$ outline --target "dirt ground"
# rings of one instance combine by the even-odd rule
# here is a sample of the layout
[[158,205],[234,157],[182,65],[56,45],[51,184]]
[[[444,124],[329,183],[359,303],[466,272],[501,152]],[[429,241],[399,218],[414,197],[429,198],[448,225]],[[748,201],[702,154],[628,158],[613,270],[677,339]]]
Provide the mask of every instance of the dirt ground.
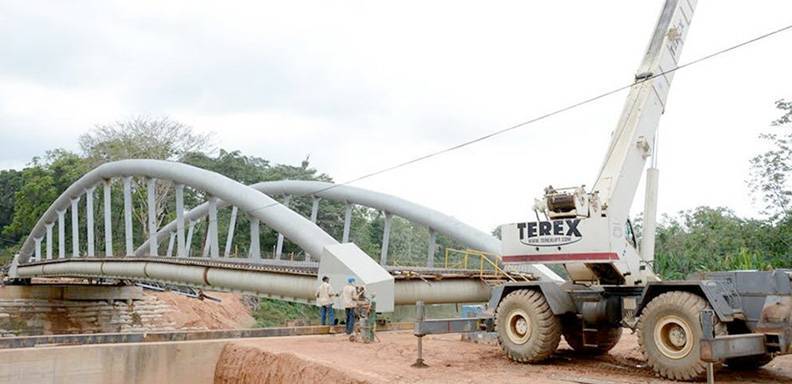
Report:
[[200,300],[169,292],[160,292],[144,291],[145,296],[153,296],[167,305],[168,310],[163,314],[169,324],[175,324],[175,329],[238,329],[249,328],[255,326],[255,320],[250,313],[250,309],[242,302],[242,295],[236,293],[216,292],[209,293],[212,297],[222,300],[218,302],[210,300]]
[[[217,363],[215,383],[289,383],[312,382],[371,383],[526,383],[537,384],[674,383],[656,377],[645,365],[638,349],[636,336],[626,332],[619,343],[609,355],[598,357],[580,357],[575,355],[563,341],[554,357],[545,364],[533,365],[513,363],[504,356],[497,345],[476,344],[461,341],[459,335],[428,336],[424,338],[424,358],[430,368],[418,369],[410,367],[416,356],[416,338],[409,332],[379,333],[380,342],[371,344],[351,343],[343,334],[239,341],[229,343]],[[722,370],[716,376],[716,383],[792,383],[792,355],[777,358],[764,368],[750,373]]]

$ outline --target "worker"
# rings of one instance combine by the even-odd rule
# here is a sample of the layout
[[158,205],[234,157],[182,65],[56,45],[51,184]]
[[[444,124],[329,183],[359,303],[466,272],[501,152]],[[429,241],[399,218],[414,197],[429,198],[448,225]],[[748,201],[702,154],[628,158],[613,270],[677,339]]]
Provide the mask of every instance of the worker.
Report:
[[333,326],[335,322],[333,304],[332,298],[334,295],[332,287],[329,282],[329,277],[323,276],[321,280],[322,281],[317,289],[315,296],[317,304],[320,308],[321,325],[328,325]]
[[357,305],[356,294],[357,289],[355,285],[355,278],[350,276],[347,280],[347,285],[342,290],[342,302],[345,309],[346,319],[346,326],[345,330],[347,335],[351,335],[354,331],[355,315],[355,309]]

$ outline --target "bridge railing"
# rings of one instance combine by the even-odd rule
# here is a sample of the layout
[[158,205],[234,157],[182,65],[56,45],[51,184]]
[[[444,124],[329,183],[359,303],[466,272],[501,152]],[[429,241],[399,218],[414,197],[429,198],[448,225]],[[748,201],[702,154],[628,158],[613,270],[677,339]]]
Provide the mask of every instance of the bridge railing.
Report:
[[482,280],[503,280],[515,282],[520,280],[525,281],[535,280],[535,276],[528,274],[510,272],[500,267],[498,262],[494,261],[501,258],[497,255],[474,249],[461,249],[445,248],[443,268],[448,269],[472,270],[478,272],[479,276]]

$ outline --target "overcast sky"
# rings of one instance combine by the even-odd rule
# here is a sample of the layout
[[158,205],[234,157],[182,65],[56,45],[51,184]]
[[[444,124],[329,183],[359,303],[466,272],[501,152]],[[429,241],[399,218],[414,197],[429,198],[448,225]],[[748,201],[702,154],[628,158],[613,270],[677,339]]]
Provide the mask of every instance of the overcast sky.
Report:
[[[314,2],[84,1],[5,1],[0,6],[0,168],[19,168],[48,149],[61,147],[77,151],[77,137],[96,124],[142,114],[170,116],[203,132],[216,132],[217,146],[266,158],[274,162],[296,164],[310,153],[312,165],[342,181],[514,124],[630,82],[642,58],[663,0],[465,2],[461,1],[318,1]],[[788,32],[676,73],[660,131],[660,211],[670,213],[702,205],[727,206],[744,216],[758,214],[745,185],[749,159],[764,148],[757,137],[778,114],[772,101],[792,97],[792,32]],[[484,230],[524,218],[545,186],[592,185],[627,93],[620,94],[473,146],[355,184],[395,195],[441,210]],[[682,58],[683,63],[792,22],[792,2],[785,0],[747,2],[702,0],[697,7]]]

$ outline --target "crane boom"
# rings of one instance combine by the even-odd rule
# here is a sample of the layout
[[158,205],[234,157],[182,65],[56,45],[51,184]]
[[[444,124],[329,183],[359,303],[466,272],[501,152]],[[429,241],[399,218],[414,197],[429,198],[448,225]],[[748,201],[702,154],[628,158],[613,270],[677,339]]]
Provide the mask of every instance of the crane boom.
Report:
[[[563,189],[548,187],[543,198],[537,200],[534,208],[537,212],[537,221],[501,225],[503,262],[518,264],[551,263],[563,264],[570,278],[575,281],[598,281],[604,284],[640,284],[658,279],[652,270],[653,242],[645,240],[646,247],[640,255],[628,217],[647,159],[656,155],[656,138],[660,118],[664,110],[669,90],[697,0],[666,0],[626,101],[619,121],[611,136],[611,140],[598,176],[591,190],[587,191],[582,187]],[[646,208],[648,221],[645,235],[653,236],[657,173],[657,169],[649,169]],[[544,214],[545,220],[539,219],[539,214]]]
[[696,1],[692,0],[669,0],[665,4],[650,43],[635,78],[636,83],[631,88],[618,124],[612,135],[612,139],[603,164],[592,191],[597,193],[607,210],[608,216],[626,219],[648,157],[653,155],[655,144],[655,138],[660,118],[663,112],[674,72],[668,72],[677,67]]

